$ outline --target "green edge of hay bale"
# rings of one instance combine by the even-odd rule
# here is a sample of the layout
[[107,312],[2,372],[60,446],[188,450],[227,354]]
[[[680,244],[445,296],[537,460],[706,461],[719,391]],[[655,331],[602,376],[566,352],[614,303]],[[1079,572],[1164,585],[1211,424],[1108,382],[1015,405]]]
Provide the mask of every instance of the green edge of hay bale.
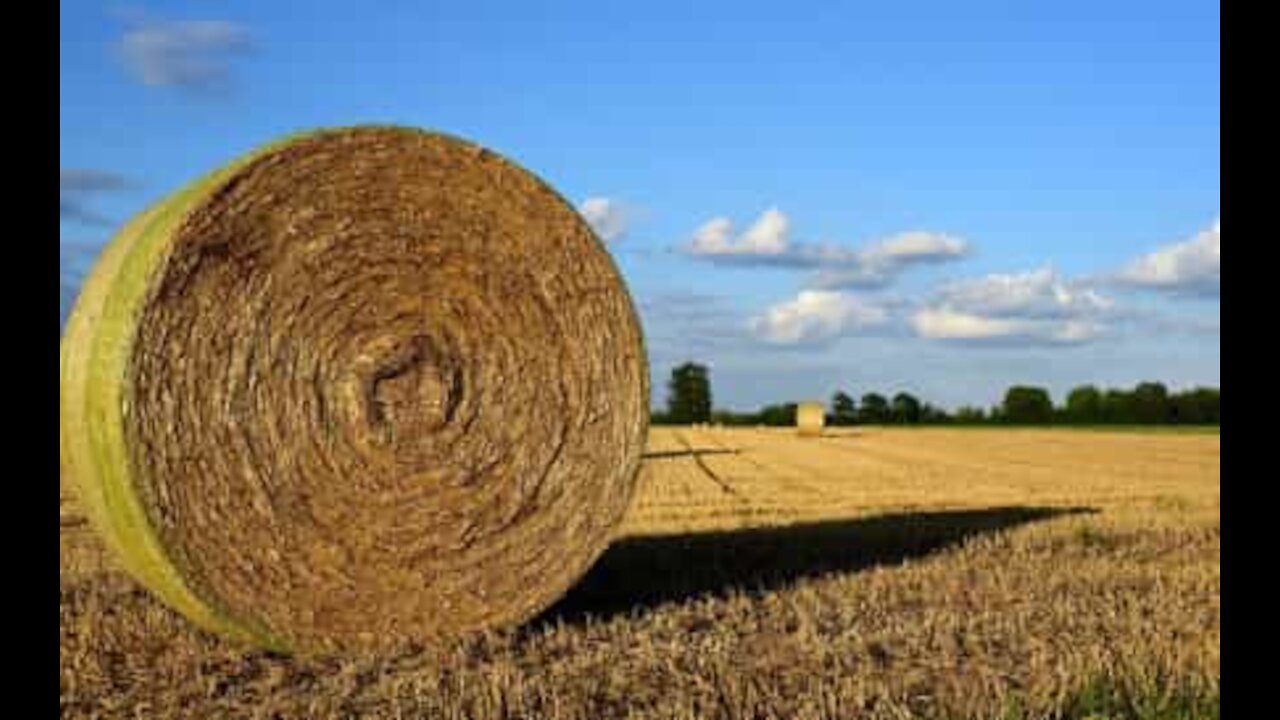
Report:
[[141,310],[170,250],[170,238],[188,214],[238,170],[259,157],[299,139],[328,131],[316,130],[291,134],[248,154],[207,175],[132,218],[109,243],[84,284],[67,323],[60,347],[60,470],[72,484],[91,524],[129,574],[202,628],[239,641],[278,651],[288,651],[286,644],[252,619],[229,616],[214,599],[198,596],[185,581],[181,570],[167,553],[137,494],[134,474],[123,431],[130,395],[126,377]]

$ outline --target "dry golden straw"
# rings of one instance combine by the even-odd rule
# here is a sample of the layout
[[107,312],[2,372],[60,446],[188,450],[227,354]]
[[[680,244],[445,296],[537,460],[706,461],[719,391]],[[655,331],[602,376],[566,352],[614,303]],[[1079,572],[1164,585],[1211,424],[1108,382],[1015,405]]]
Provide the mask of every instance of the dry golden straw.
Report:
[[824,406],[819,402],[802,402],[797,404],[796,413],[796,421],[799,434],[806,436],[815,436],[821,434],[824,426]]
[[402,128],[361,127],[305,133],[270,145],[198,181],[136,217],[113,239],[81,293],[60,350],[60,457],[94,526],[138,580],[202,627],[279,650],[325,651],[431,640],[526,620],[561,596],[601,553],[630,499],[647,429],[648,375],[640,327],[624,283],[602,244],[572,207],[535,176],[490,151],[453,137]]

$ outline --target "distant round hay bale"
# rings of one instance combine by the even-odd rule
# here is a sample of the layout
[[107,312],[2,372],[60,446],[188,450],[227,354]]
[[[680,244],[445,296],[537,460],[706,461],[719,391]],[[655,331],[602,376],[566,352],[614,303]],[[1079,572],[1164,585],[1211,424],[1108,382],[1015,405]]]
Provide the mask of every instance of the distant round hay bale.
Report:
[[576,211],[540,179],[493,152],[449,136],[402,128],[360,127],[311,132],[286,138],[219,169],[142,213],[120,230],[85,283],[62,342],[60,364],[60,460],[93,524],[128,571],[162,599],[207,629],[273,649],[312,652],[423,642],[525,621],[560,597],[601,554],[629,502],[647,433],[648,371],[639,322],[623,282],[604,246]]
[[825,410],[823,404],[819,402],[802,402],[797,404],[796,413],[796,422],[799,434],[805,436],[816,436],[822,433],[825,420]]

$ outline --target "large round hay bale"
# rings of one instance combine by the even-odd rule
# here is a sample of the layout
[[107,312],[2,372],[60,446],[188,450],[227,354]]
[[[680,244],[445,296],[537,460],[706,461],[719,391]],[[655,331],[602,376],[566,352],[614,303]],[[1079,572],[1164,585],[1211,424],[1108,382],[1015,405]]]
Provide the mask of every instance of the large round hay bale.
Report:
[[256,151],[165,199],[122,227],[82,288],[62,342],[60,369],[60,460],[93,524],[127,570],[162,599],[208,630],[279,650],[320,651],[424,642],[526,620],[561,596],[601,554],[631,497],[647,431],[648,374],[640,327],[628,292],[606,249],[573,207],[532,174],[492,152],[456,138],[403,128],[359,127],[298,134]]
[[796,410],[796,422],[799,434],[805,436],[815,436],[821,434],[824,426],[825,418],[825,409],[821,402],[798,402]]

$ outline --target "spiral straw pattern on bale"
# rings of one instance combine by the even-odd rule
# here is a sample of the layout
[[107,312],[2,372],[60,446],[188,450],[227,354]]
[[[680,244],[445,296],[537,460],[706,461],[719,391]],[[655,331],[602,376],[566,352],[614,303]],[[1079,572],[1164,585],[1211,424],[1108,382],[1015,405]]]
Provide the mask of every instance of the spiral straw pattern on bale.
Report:
[[82,290],[61,347],[60,461],[94,524],[129,572],[171,605],[207,629],[277,650],[322,651],[432,640],[525,621],[563,594],[603,551],[631,496],[647,429],[648,375],[640,327],[624,284],[601,242],[571,206],[535,176],[490,151],[448,136],[403,128],[363,127],[314,132],[285,139],[213,173],[134,218],[109,245]]

